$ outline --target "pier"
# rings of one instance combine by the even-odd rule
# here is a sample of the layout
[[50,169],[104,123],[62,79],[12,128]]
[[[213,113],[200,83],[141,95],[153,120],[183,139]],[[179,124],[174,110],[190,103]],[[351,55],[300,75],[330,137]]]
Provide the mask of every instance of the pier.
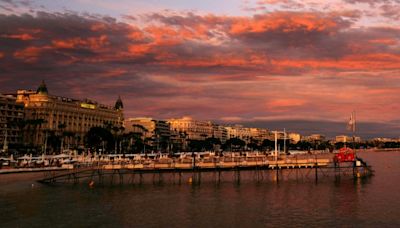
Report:
[[53,172],[55,171],[45,173],[45,177],[38,182],[50,184],[59,183],[98,183],[102,184],[107,182],[113,184],[141,184],[145,182],[162,183],[168,182],[175,183],[182,183],[187,182],[191,184],[200,184],[203,178],[216,183],[223,181],[232,181],[239,184],[243,178],[252,179],[258,182],[271,180],[277,182],[293,177],[300,178],[306,178],[317,182],[325,177],[344,178],[360,178],[370,176],[373,174],[372,168],[360,158],[356,157],[354,161],[348,162],[336,162],[333,158],[333,154],[320,154],[318,155],[306,155],[284,156],[278,158],[265,155],[250,156],[240,155],[220,156],[190,157],[173,158],[163,157],[152,159],[133,159],[127,158],[110,161],[100,161],[89,164],[75,164],[74,167],[67,171]]

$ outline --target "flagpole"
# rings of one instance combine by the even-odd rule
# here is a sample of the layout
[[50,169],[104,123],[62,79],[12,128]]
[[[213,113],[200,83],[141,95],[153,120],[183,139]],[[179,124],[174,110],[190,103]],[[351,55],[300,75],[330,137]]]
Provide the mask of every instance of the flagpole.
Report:
[[356,113],[354,110],[352,116],[353,114],[353,146],[355,157],[356,155],[356,147],[355,140],[356,124]]

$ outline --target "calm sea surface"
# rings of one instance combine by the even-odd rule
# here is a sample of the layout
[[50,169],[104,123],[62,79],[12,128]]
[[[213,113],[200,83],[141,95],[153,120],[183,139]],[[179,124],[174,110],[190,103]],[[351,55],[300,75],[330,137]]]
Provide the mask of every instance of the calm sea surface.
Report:
[[376,175],[366,180],[355,181],[343,178],[340,182],[329,176],[316,183],[312,181],[282,181],[278,183],[271,181],[260,182],[250,181],[238,185],[231,181],[226,181],[218,185],[212,182],[202,182],[200,186],[189,185],[185,182],[181,185],[169,183],[158,185],[148,184],[101,186],[89,188],[87,184],[50,186],[39,184],[33,181],[20,181],[16,183],[0,183],[0,227],[285,227],[400,227],[400,152],[390,152],[380,153],[366,152],[359,155],[372,165]]

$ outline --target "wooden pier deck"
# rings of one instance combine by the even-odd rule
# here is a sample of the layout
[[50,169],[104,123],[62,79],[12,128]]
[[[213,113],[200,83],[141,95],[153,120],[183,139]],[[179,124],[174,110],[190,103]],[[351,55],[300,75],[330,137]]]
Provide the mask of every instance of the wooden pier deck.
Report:
[[304,171],[308,176],[312,176],[317,182],[319,178],[327,176],[349,176],[354,178],[358,178],[372,175],[373,171],[361,158],[353,162],[335,163],[333,160],[326,157],[308,157],[304,158],[292,157],[276,160],[271,160],[267,156],[252,158],[240,157],[224,158],[216,157],[204,159],[164,159],[101,163],[93,164],[90,166],[78,166],[72,170],[60,172],[48,172],[45,177],[38,181],[42,183],[68,183],[91,182],[103,183],[105,177],[110,177],[112,183],[116,177],[120,183],[124,183],[124,176],[130,178],[132,184],[137,174],[141,183],[144,175],[153,174],[154,181],[154,175],[159,174],[159,180],[161,180],[163,174],[169,174],[175,183],[176,175],[180,184],[182,181],[182,174],[189,175],[188,179],[192,183],[200,183],[202,173],[212,173],[215,181],[219,182],[221,178],[221,173],[229,172],[233,174],[233,181],[240,182],[240,175],[241,171],[254,171],[252,175],[260,176],[260,172],[267,172],[269,176],[273,176],[276,181],[282,179],[282,170],[293,170],[300,171]]

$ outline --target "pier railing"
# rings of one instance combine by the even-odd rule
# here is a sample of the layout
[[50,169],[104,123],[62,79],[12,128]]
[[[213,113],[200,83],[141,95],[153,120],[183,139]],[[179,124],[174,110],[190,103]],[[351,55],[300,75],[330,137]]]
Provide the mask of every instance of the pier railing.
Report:
[[278,159],[268,156],[263,156],[249,157],[243,156],[221,157],[216,156],[201,158],[188,157],[180,158],[137,159],[122,159],[110,161],[99,161],[75,164],[72,169],[62,172],[50,172],[40,181],[44,183],[63,182],[70,182],[72,179],[75,183],[82,179],[93,179],[97,176],[100,181],[105,176],[118,176],[122,180],[124,175],[134,175],[139,174],[141,178],[143,174],[157,174],[169,173],[175,175],[177,172],[180,177],[182,173],[192,173],[193,176],[200,176],[202,172],[217,173],[219,177],[223,171],[232,171],[238,175],[240,180],[240,171],[243,170],[253,170],[257,172],[264,170],[274,170],[275,179],[278,180],[282,170],[305,170],[308,175],[313,170],[316,181],[322,175],[329,173],[340,176],[347,175],[357,177],[367,176],[372,174],[372,169],[362,160],[357,158],[355,162],[336,163],[330,155],[310,156],[283,156]]
[[98,163],[98,166],[105,170],[120,169],[134,169],[138,170],[145,169],[185,169],[224,168],[247,167],[261,167],[261,166],[273,168],[277,167],[280,168],[304,168],[318,166],[328,166],[328,164],[332,162],[332,159],[322,158],[296,159],[287,159],[274,161],[273,159],[265,157],[256,159],[247,159],[244,157],[234,157],[236,158],[210,159],[174,159],[152,160],[142,160],[126,162],[127,161],[117,161],[105,163]]

